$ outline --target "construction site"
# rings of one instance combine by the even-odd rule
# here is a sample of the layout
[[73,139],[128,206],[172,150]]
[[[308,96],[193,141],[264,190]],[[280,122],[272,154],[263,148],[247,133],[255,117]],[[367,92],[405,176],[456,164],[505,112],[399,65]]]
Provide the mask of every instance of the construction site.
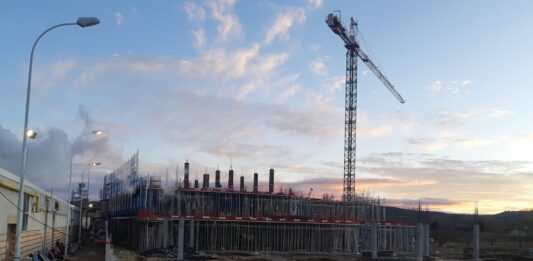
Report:
[[[109,226],[114,242],[145,256],[157,255],[182,259],[203,254],[246,253],[265,254],[280,253],[313,253],[352,257],[399,257],[420,259],[424,256],[429,256],[429,228],[427,224],[410,224],[387,218],[386,211],[378,198],[356,194],[355,187],[356,152],[357,66],[358,57],[362,60],[399,102],[404,103],[403,99],[366,53],[362,51],[356,38],[357,22],[352,18],[348,30],[342,23],[339,15],[331,13],[326,18],[326,23],[333,32],[341,38],[346,49],[346,84],[345,117],[344,174],[343,197],[337,200],[332,196],[324,195],[320,198],[312,198],[290,188],[283,189],[275,185],[275,171],[272,167],[267,173],[254,173],[252,189],[245,186],[245,176],[236,177],[232,166],[228,171],[215,170],[213,183],[212,173],[205,173],[202,180],[190,178],[190,163],[186,162],[183,167],[183,177],[176,177],[176,184],[163,184],[160,176],[140,175],[139,170],[139,156],[138,152],[122,166],[106,176],[101,192],[105,219],[109,221]],[[268,175],[268,185],[266,190],[260,190],[259,175]]]
[[[289,189],[275,192],[275,171],[271,168],[268,174],[269,182],[267,191],[260,191],[259,174],[255,173],[253,177],[253,188],[248,191],[244,181],[245,177],[241,176],[237,184],[232,168],[226,174],[227,179],[223,182],[220,169],[215,171],[215,180],[210,182],[210,174],[204,174],[202,181],[190,179],[188,162],[184,163],[183,181],[164,187],[159,176],[140,176],[138,168],[139,157],[137,153],[121,167],[106,177],[102,193],[105,217],[109,222],[114,242],[145,255],[156,254],[165,254],[182,256],[185,251],[197,253],[201,251],[209,253],[232,252],[290,252],[349,254],[359,254],[367,256],[391,255],[413,256],[416,250],[416,226],[397,222],[387,219],[385,209],[376,198],[355,196],[352,201],[336,201],[325,197],[321,199],[310,198]],[[422,237],[429,240],[426,230]]]

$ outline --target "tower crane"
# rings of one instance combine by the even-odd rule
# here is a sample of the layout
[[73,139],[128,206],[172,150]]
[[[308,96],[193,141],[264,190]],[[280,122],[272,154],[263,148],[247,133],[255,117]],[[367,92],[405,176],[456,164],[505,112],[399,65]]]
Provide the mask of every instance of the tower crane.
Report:
[[367,54],[363,52],[357,40],[357,34],[358,24],[352,17],[351,20],[349,31],[343,25],[340,17],[333,13],[327,15],[325,21],[332,31],[342,39],[347,50],[346,55],[346,84],[345,107],[345,121],[344,164],[344,175],[343,198],[346,202],[354,200],[355,192],[356,149],[356,125],[357,103],[357,58],[359,57],[376,76],[395,97],[401,103],[405,102],[403,98],[385,76],[374,63]]

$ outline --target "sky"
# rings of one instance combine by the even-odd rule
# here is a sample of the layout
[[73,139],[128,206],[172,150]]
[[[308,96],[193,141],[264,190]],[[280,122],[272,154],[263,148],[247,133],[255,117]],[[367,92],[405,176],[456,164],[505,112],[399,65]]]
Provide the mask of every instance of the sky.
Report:
[[[205,0],[201,1],[57,1],[53,4],[36,1],[4,1],[0,3],[1,38],[0,49],[0,166],[16,174],[20,172],[20,156],[29,55],[33,42],[40,33],[55,24],[75,21],[80,16],[99,16],[101,25],[84,28],[70,26],[54,29],[42,39],[35,51],[29,126],[40,134],[30,144],[28,180],[61,196],[66,197],[70,151],[74,153],[73,181],[78,183],[87,172],[88,162],[103,162],[90,171],[91,197],[96,199],[105,174],[117,168],[139,149],[141,174],[169,176],[171,183],[183,174],[183,162],[190,161],[193,178],[220,167],[225,181],[230,164],[250,184],[253,172],[259,172],[261,186],[266,187],[268,168],[276,169],[277,189],[291,187],[317,198],[326,193],[342,197],[345,49],[339,37],[332,33],[323,20],[328,13],[339,9],[346,24],[353,16],[359,23],[358,37],[362,46],[407,101],[401,105],[360,60],[358,66],[358,105],[356,186],[358,190],[384,199],[387,205],[412,208],[420,198],[433,210],[471,214],[477,201],[482,214],[530,208],[533,204],[533,123],[530,119],[533,90],[533,28],[533,1],[330,1],[315,0],[285,1]],[[75,143],[76,138],[95,129],[105,130],[105,136],[85,136]]]

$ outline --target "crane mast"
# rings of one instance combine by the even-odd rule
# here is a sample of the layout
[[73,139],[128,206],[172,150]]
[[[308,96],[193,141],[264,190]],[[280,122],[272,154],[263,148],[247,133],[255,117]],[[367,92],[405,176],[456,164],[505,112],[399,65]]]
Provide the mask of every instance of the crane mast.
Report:
[[396,98],[396,99],[402,103],[406,102],[375,64],[371,60],[368,55],[361,50],[356,38],[357,34],[357,23],[352,17],[351,19],[349,31],[346,30],[339,16],[331,13],[326,17],[326,23],[334,33],[338,35],[343,41],[347,50],[346,55],[346,83],[345,108],[344,159],[343,200],[352,202],[355,198],[355,183],[356,161],[356,150],[357,94],[357,58],[360,57],[361,59],[377,77]]

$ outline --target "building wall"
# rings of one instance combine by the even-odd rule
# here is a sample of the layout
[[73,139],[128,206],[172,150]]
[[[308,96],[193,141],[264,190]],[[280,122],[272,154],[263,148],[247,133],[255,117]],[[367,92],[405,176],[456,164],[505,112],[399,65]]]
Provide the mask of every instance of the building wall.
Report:
[[[27,228],[23,232],[21,236],[21,256],[26,257],[33,252],[46,249],[52,246],[58,241],[64,244],[67,220],[67,202],[58,198],[28,182],[25,182],[25,194],[28,198],[28,208]],[[17,210],[16,206],[18,199],[18,177],[0,168],[0,260],[12,260],[14,250],[16,221]],[[73,209],[73,217],[74,225],[77,226],[76,218],[78,209]]]

